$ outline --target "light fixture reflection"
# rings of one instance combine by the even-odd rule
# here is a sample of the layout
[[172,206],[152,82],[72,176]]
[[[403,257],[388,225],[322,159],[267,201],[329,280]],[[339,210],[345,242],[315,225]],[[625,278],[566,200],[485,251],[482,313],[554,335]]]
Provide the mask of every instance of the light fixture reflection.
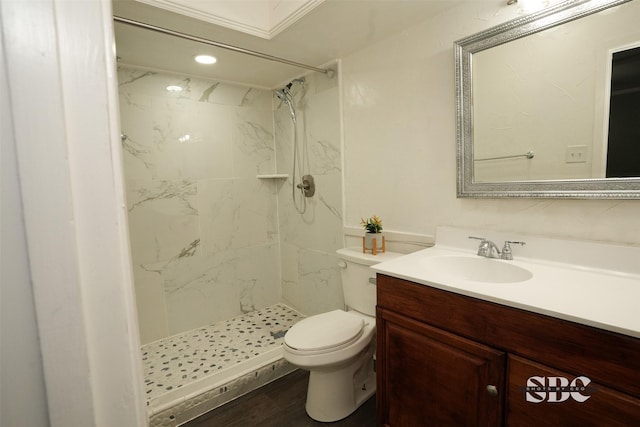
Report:
[[194,57],[195,61],[201,64],[209,65],[213,64],[217,62],[216,58],[210,55],[198,55]]
[[170,85],[166,87],[166,90],[170,92],[179,92],[183,90],[184,89],[180,86],[176,85]]
[[548,0],[517,0],[518,7],[521,12],[526,14],[536,12],[543,9],[548,6],[549,2]]

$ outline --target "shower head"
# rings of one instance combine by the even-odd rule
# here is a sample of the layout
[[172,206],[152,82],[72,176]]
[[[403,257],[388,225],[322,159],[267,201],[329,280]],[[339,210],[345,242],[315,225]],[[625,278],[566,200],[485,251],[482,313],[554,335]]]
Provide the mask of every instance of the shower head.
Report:
[[286,93],[285,93],[284,89],[274,90],[275,95],[282,101],[284,102],[288,102],[288,98]]
[[296,82],[297,83],[303,85],[307,82],[304,77],[300,77],[293,80],[286,85],[282,89],[278,89],[274,91],[275,95],[281,100],[281,104],[284,103],[288,106],[290,113],[292,119],[295,124],[296,121],[296,114],[295,109],[293,103],[293,99],[294,93],[292,93],[292,88]]
[[306,81],[304,77],[300,77],[302,78],[297,78],[293,80],[284,86],[282,89],[276,90],[276,92],[281,92],[286,95],[290,97],[293,97],[292,88],[296,82],[302,85],[303,85],[307,82]]
[[296,122],[296,115],[295,110],[293,106],[293,100],[291,95],[287,87],[279,90],[274,91],[275,95],[281,100],[281,103],[285,103],[289,109],[290,115],[294,123]]
[[293,85],[296,81],[300,81],[299,78],[288,83],[283,89],[283,90],[290,91]]
[[298,78],[293,80],[290,82],[282,89],[281,90],[287,94],[293,97],[293,93],[291,91],[294,84],[297,83],[303,85],[307,82],[303,76],[302,78]]

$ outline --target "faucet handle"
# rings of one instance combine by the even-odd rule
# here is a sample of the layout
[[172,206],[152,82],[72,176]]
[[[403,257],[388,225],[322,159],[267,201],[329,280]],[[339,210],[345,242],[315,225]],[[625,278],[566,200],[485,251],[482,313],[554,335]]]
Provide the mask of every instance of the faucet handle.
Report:
[[481,240],[479,247],[478,248],[477,255],[486,257],[489,253],[490,249],[489,244],[487,239],[483,237],[468,236],[469,239]]
[[510,241],[506,240],[504,244],[503,248],[501,252],[501,259],[506,260],[513,260],[512,250],[510,245],[513,244],[518,244],[522,246],[526,244],[526,242],[518,241]]

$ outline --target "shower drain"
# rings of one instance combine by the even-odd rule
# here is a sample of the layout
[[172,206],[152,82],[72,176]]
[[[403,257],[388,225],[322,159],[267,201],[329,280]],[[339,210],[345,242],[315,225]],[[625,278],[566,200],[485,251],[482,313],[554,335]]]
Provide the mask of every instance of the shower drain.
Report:
[[279,339],[282,338],[286,334],[287,330],[281,330],[283,331],[271,332],[270,331],[270,335],[275,339]]

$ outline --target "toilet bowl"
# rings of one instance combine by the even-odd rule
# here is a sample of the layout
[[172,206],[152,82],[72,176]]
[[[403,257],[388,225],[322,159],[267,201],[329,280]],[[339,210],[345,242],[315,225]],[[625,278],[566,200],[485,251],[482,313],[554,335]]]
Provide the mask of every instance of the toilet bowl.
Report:
[[369,279],[376,276],[368,266],[399,256],[389,252],[376,255],[364,254],[358,249],[340,249],[337,254],[341,259],[343,289],[347,310],[339,309],[305,318],[290,328],[285,335],[283,349],[285,359],[295,366],[310,371],[306,408],[308,415],[317,421],[326,422],[336,421],[347,417],[375,393],[376,380],[374,365],[375,343],[375,282]]

